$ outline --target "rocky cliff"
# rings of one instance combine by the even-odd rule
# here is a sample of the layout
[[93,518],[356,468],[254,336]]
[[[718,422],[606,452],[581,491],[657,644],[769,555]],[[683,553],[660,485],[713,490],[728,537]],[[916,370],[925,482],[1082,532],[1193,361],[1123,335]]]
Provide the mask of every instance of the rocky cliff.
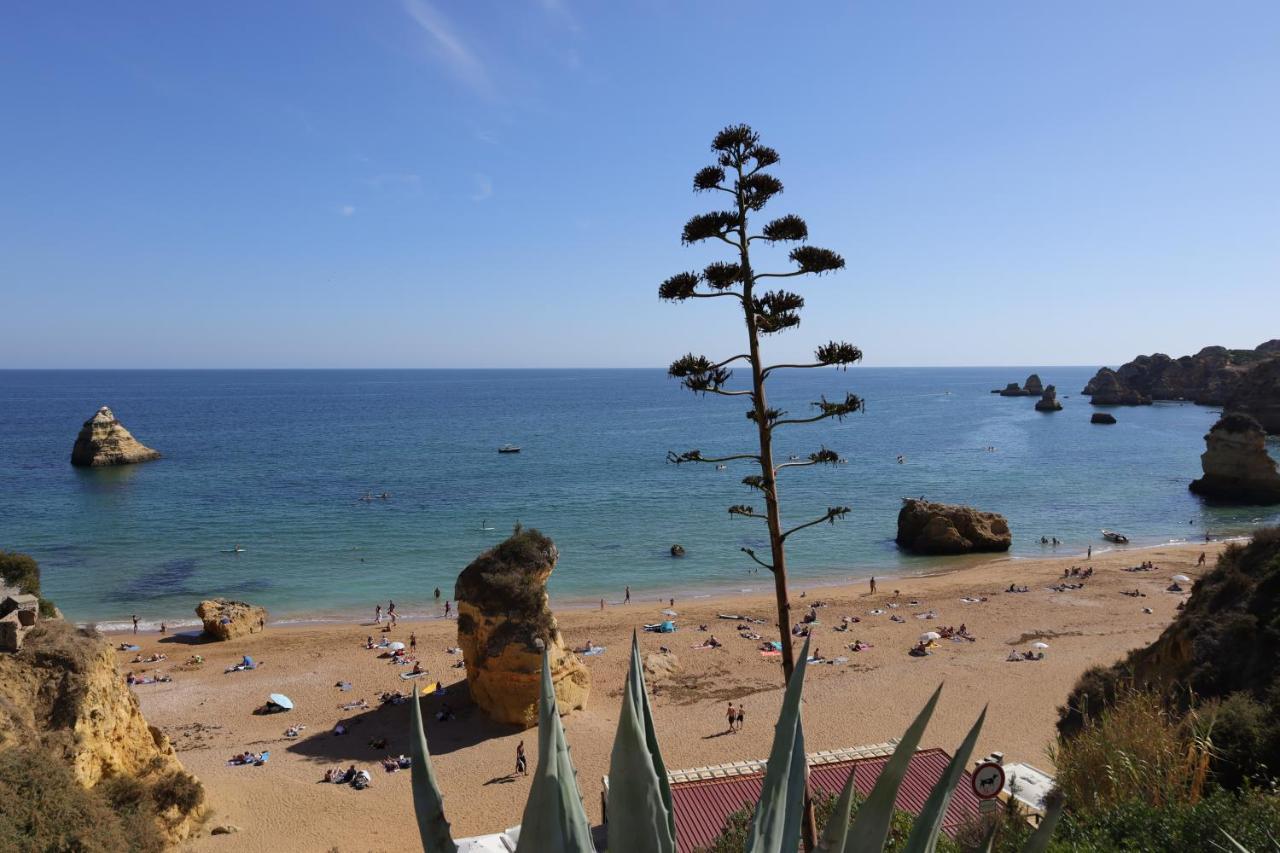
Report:
[[95,415],[84,423],[73,447],[71,458],[72,465],[83,467],[95,467],[130,464],[152,460],[160,457],[160,453],[141,444],[116,419],[110,408],[102,406]]
[[[1142,404],[1155,400],[1189,400],[1203,405],[1226,406],[1248,412],[1268,412],[1267,421],[1280,414],[1280,384],[1275,381],[1280,372],[1275,363],[1280,360],[1280,340],[1271,340],[1251,350],[1209,346],[1195,354],[1176,358],[1161,353],[1140,356],[1114,371],[1103,367],[1081,392],[1091,396],[1093,403],[1101,405],[1127,405]],[[1254,379],[1255,371],[1263,371]]]
[[195,609],[195,613],[202,622],[204,635],[208,638],[217,641],[226,641],[259,630],[266,622],[268,614],[265,608],[243,602],[220,598],[202,601]]
[[1236,503],[1259,504],[1280,503],[1280,473],[1274,460],[1269,456],[1265,444],[1265,434],[1257,421],[1246,414],[1230,413],[1218,420],[1205,437],[1207,449],[1201,457],[1203,476],[1189,484],[1191,491],[1203,496]]
[[170,743],[160,731],[148,725],[116,664],[114,652],[102,638],[76,630],[60,620],[41,623],[29,633],[21,653],[0,655],[0,748],[37,748],[69,767],[76,781],[88,789],[120,777],[132,778],[151,788],[184,789],[181,805],[165,799],[157,817],[160,832],[170,841],[185,839],[203,814],[202,793],[194,779],[185,774]]
[[1011,545],[1011,533],[1006,519],[1001,514],[980,511],[966,506],[941,504],[918,499],[906,498],[899,513],[896,542],[901,547],[914,553],[929,555],[950,555],[974,552],[992,552],[1007,551]]
[[543,645],[548,651],[558,706],[563,711],[584,708],[590,690],[590,672],[565,645],[548,603],[545,586],[559,556],[553,541],[534,529],[517,529],[509,539],[476,558],[459,576],[454,589],[458,608],[458,644],[462,648],[472,698],[493,720],[528,727],[536,724]]
[[1063,407],[1061,403],[1057,399],[1055,386],[1052,384],[1043,389],[1041,399],[1037,401],[1034,407],[1037,411],[1048,412],[1060,411]]
[[1274,351],[1278,357],[1270,358],[1246,370],[1224,404],[1225,409],[1247,413],[1256,419],[1267,433],[1280,435],[1280,341],[1271,341],[1278,346]]

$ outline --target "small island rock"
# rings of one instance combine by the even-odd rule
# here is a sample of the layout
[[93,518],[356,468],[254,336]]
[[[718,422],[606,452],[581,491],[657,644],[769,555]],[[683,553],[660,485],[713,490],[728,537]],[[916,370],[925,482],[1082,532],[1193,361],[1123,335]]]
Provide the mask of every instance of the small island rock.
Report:
[[158,459],[162,454],[141,444],[117,420],[109,407],[103,405],[95,415],[84,423],[73,447],[70,464],[79,467],[99,467],[130,464]]
[[974,552],[995,552],[1006,551],[1011,547],[1012,537],[1006,518],[1000,514],[982,511],[966,506],[935,503],[920,499],[906,498],[899,513],[896,542],[902,548],[917,554],[934,555],[950,555]]
[[204,636],[214,641],[226,641],[251,633],[265,624],[268,614],[265,608],[243,602],[220,598],[202,601],[195,609],[195,613],[202,623]]
[[1280,473],[1275,462],[1266,450],[1264,433],[1259,423],[1251,416],[1239,413],[1229,413],[1217,421],[1205,437],[1207,448],[1201,457],[1203,476],[1189,484],[1190,491],[1203,496],[1230,502],[1252,504],[1269,504],[1280,503]]
[[590,688],[590,672],[565,644],[549,605],[545,586],[559,556],[553,541],[535,529],[517,529],[510,538],[477,558],[460,573],[454,589],[458,607],[458,643],[462,650],[471,697],[494,721],[527,727],[536,725],[543,656],[543,647],[547,652],[558,707],[562,713],[585,707]]
[[670,549],[670,553],[672,557],[682,557],[686,554],[685,549],[681,544],[673,544]]
[[1040,377],[1034,373],[1028,377],[1023,386],[1026,395],[1031,396],[1042,394],[1044,389]]
[[1012,382],[1007,385],[1005,389],[998,391],[1001,396],[1010,397],[1027,396],[1028,392],[1019,386],[1018,382]]
[[1063,407],[1056,397],[1056,387],[1052,384],[1043,389],[1041,399],[1037,401],[1034,407],[1037,411],[1047,412],[1060,411]]
[[1104,412],[1094,412],[1091,417],[1091,424],[1098,424],[1109,425],[1117,423],[1117,420],[1114,415]]

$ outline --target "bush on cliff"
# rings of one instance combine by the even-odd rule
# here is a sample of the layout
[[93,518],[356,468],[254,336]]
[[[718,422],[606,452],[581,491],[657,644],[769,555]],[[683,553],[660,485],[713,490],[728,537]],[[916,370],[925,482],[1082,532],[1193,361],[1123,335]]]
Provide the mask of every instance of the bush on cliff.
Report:
[[505,616],[509,621],[502,627],[518,634],[512,637],[533,647],[535,638],[550,642],[555,620],[544,602],[545,588],[543,584],[530,582],[531,576],[546,576],[557,558],[557,550],[551,539],[535,529],[517,527],[511,537],[478,557],[460,573],[455,588],[455,599],[471,604],[486,613]]
[[25,594],[36,595],[39,599],[41,616],[50,617],[56,612],[53,603],[40,595],[40,570],[36,560],[25,554],[0,550],[0,582]]

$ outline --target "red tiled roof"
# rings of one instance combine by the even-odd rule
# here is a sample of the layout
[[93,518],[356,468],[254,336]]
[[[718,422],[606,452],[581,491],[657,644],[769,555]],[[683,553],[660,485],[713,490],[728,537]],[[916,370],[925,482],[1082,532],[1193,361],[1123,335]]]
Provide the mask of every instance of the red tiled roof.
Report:
[[[691,853],[695,848],[709,844],[719,835],[728,816],[744,806],[758,801],[763,781],[763,773],[731,777],[671,783],[679,853]],[[921,810],[933,787],[942,776],[950,759],[942,749],[930,749],[916,752],[897,795],[896,807],[917,815]],[[813,787],[837,796],[853,771],[855,789],[864,796],[868,795],[888,760],[888,756],[862,759],[811,767],[810,780]],[[969,774],[965,771],[950,802],[943,823],[944,832],[952,833],[969,818],[978,815],[978,799],[971,790]]]

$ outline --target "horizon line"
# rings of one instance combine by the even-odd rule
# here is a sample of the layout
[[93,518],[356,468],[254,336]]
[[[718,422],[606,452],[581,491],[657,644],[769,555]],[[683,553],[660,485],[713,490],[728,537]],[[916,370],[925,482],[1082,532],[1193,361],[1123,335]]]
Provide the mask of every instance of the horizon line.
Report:
[[[0,367],[0,373],[33,372],[199,372],[233,371],[256,372],[283,371],[422,371],[426,370],[479,371],[573,371],[578,370],[631,371],[668,370],[667,366],[577,366],[573,367],[555,366],[432,367],[425,366],[405,367],[372,366],[368,367],[329,367]],[[1106,364],[1042,364],[1022,363],[1018,364],[929,365],[870,365],[862,366],[871,369],[944,369],[1069,368],[1095,368],[1111,366]],[[840,370],[836,364],[828,366]]]

